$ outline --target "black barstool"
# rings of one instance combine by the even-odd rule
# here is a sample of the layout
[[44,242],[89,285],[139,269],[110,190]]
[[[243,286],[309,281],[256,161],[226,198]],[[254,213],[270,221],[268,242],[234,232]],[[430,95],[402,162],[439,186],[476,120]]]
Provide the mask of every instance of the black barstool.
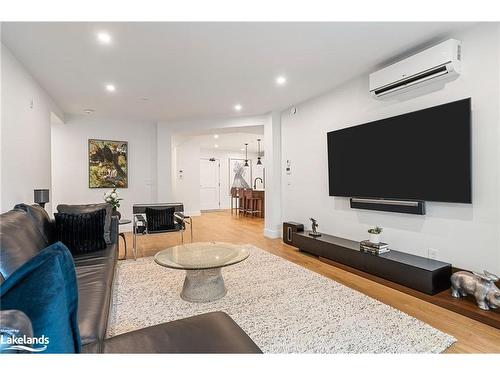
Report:
[[251,205],[252,209],[251,210],[251,215],[254,216],[261,216],[262,210],[262,198],[258,197],[252,197],[251,201]]

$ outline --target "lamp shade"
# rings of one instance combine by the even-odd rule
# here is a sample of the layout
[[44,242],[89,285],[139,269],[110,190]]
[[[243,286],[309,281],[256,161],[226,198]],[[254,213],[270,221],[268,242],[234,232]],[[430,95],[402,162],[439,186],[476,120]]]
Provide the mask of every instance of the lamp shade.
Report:
[[260,153],[260,143],[261,139],[257,139],[258,144],[257,165],[262,165],[262,163]]
[[34,192],[34,202],[43,206],[44,204],[49,202],[49,189],[35,189]]

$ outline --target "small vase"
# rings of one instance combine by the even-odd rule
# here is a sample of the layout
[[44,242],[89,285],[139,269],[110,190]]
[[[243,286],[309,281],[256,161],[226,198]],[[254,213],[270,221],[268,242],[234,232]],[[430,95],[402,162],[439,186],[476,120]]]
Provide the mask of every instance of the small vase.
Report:
[[112,215],[113,216],[117,216],[120,221],[121,218],[121,214],[120,212],[115,209],[117,208],[113,208]]
[[378,244],[380,241],[380,234],[370,233],[369,232],[370,237],[369,240],[371,243]]

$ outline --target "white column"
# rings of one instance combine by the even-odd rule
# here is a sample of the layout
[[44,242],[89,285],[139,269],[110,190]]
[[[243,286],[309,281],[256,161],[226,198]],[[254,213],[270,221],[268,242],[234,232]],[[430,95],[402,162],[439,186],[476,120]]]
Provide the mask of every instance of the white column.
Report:
[[197,216],[201,215],[200,208],[200,152],[199,139],[189,139],[179,142],[177,138],[173,143],[173,147],[175,158],[174,167],[173,188],[174,199],[178,202],[182,202],[184,206],[184,212],[190,216]]
[[282,230],[281,189],[281,115],[280,111],[273,111],[266,117],[264,125],[264,146],[266,183],[265,192],[265,221],[264,236],[271,238],[280,238]]
[[174,171],[172,166],[173,160],[172,133],[166,124],[158,123],[157,126],[157,196],[157,202],[162,203],[167,203],[174,201],[172,185],[173,187],[173,175]]

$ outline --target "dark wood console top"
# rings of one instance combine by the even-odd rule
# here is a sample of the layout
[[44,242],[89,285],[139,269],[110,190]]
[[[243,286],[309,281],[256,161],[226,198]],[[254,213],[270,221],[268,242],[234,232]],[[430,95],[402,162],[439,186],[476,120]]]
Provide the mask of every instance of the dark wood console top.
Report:
[[[372,256],[382,258],[391,261],[402,263],[428,271],[432,272],[447,266],[451,266],[451,264],[427,258],[406,253],[391,249],[389,252],[376,255],[362,252],[368,256]],[[321,237],[315,237],[309,236],[310,231],[301,232],[295,233],[296,236],[302,236],[312,240],[316,240],[335,245],[360,252],[361,252],[359,242],[346,239],[322,233]]]

